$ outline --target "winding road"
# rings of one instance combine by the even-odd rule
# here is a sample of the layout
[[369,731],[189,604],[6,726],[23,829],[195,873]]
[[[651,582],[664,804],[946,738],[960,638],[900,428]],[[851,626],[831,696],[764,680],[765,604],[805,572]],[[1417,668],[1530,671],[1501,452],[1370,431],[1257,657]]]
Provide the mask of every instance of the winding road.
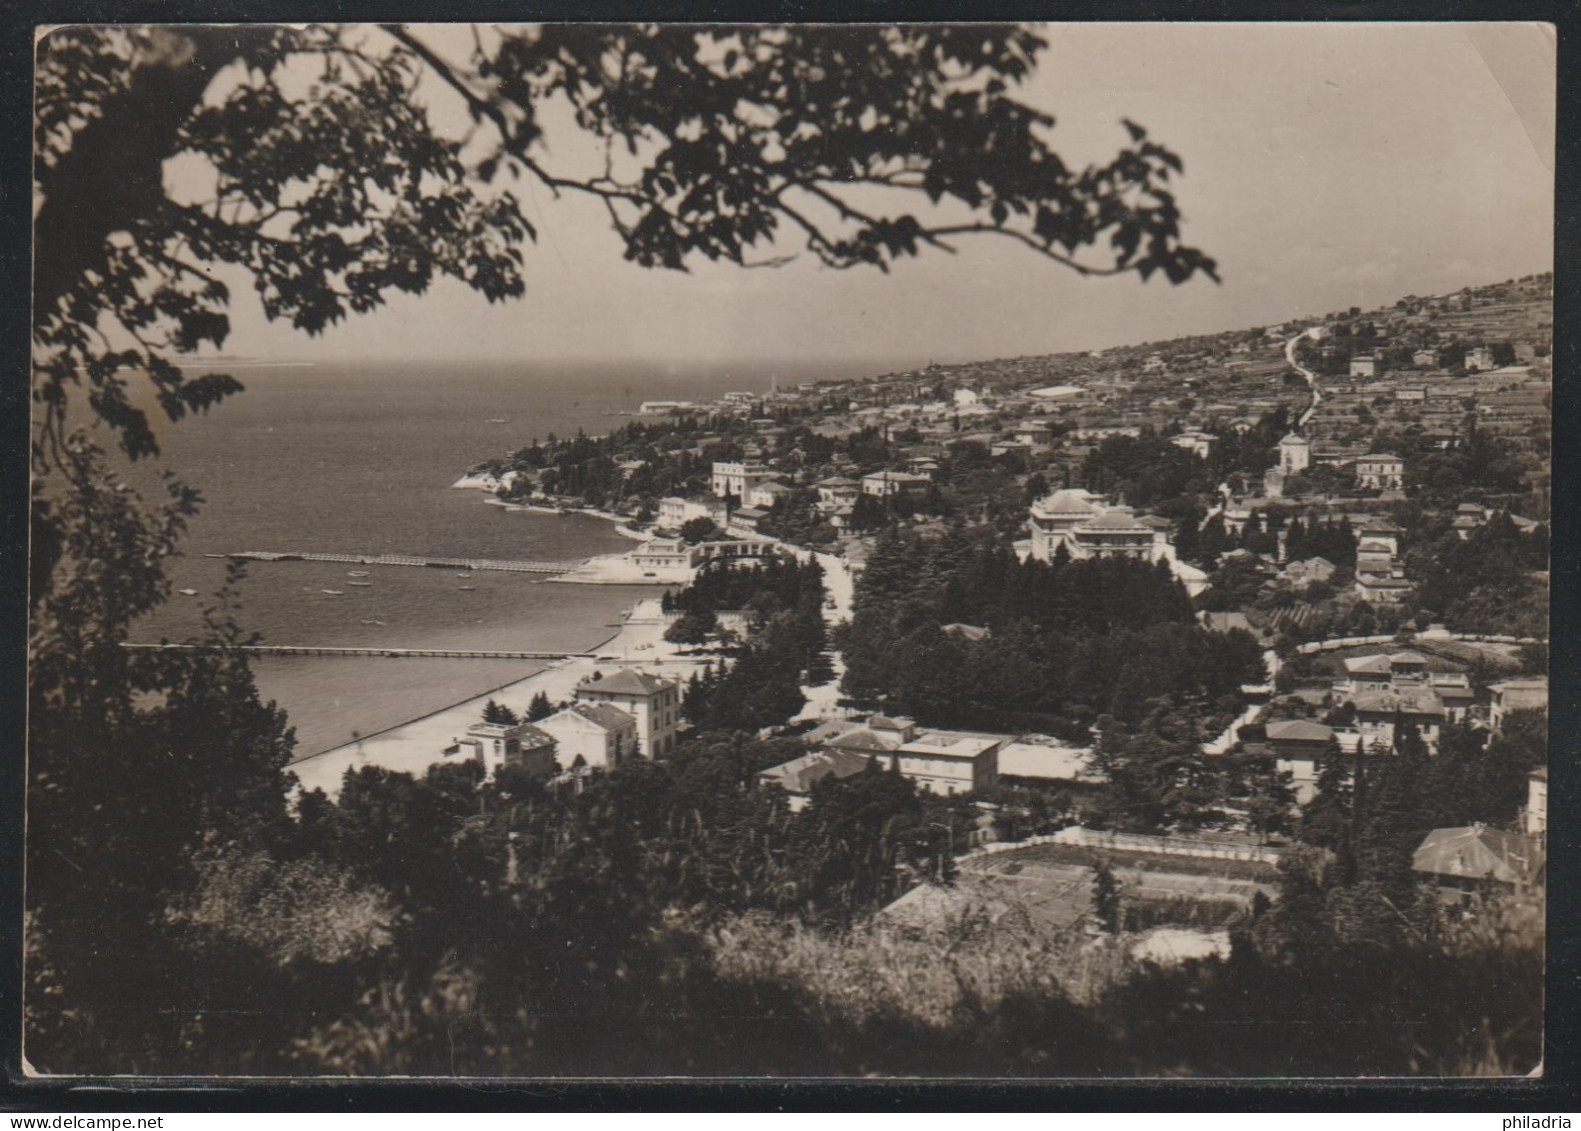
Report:
[[1303,366],[1296,360],[1295,349],[1298,342],[1305,338],[1319,340],[1323,335],[1323,327],[1313,325],[1287,341],[1285,348],[1285,354],[1287,361],[1307,382],[1313,394],[1312,402],[1296,421],[1296,428],[1304,427],[1322,400],[1322,391],[1316,374]]

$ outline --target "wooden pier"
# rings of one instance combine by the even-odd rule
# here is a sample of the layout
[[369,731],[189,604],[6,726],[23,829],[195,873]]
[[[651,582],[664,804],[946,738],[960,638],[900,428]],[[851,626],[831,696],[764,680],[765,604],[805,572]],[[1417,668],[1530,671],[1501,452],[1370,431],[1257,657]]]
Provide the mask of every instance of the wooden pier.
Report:
[[265,562],[298,561],[326,562],[359,565],[377,565],[499,571],[516,573],[559,574],[573,571],[584,565],[587,559],[560,562],[477,559],[395,554],[370,555],[353,553],[307,552],[239,551],[224,555],[230,559]]
[[[238,645],[236,650],[255,655],[290,655],[311,657],[493,659],[524,661],[561,660],[572,658],[595,658],[597,653],[580,653],[490,650],[422,649],[372,647],[344,647],[305,645]],[[223,651],[225,646],[187,643],[141,643],[123,642],[122,647],[135,650],[180,651]]]

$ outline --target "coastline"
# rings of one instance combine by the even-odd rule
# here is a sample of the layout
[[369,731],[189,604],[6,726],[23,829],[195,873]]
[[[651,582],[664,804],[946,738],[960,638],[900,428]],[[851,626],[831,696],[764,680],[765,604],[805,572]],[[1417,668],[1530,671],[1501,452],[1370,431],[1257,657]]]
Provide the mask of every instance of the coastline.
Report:
[[[629,516],[587,507],[559,508],[536,504],[508,502],[491,495],[484,503],[508,510],[554,515],[575,514],[608,521],[615,525],[615,532],[625,537],[644,542],[651,538],[653,534],[636,530],[627,525]],[[462,481],[455,483],[454,487],[473,487],[477,485]]]
[[714,656],[682,656],[682,647],[664,641],[665,620],[657,596],[640,599],[624,615],[620,628],[593,649],[551,662],[543,669],[427,714],[293,762],[287,768],[297,776],[301,791],[321,789],[332,798],[338,795],[345,772],[371,766],[422,776],[431,765],[446,763],[442,751],[481,718],[482,707],[492,698],[524,716],[532,698],[543,691],[553,703],[570,698],[576,685],[595,671],[632,667],[684,681]]

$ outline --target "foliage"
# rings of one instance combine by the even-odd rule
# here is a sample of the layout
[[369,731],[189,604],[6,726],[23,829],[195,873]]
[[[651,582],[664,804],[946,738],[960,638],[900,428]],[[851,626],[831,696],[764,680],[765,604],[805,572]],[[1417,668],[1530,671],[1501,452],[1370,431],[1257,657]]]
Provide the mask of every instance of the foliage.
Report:
[[[1208,633],[1192,625],[1190,601],[1165,565],[1117,559],[1023,563],[992,537],[975,538],[960,527],[931,540],[890,530],[879,538],[857,586],[855,616],[840,638],[847,669],[842,686],[850,697],[942,726],[1043,729],[1079,739],[1099,713],[1111,712],[1128,724],[1141,724],[1157,698],[1217,697],[1260,675],[1260,654],[1248,635]],[[983,625],[990,634],[977,641],[942,631],[942,624]]]
[[688,544],[693,545],[720,538],[723,533],[713,519],[702,516],[685,521],[678,531],[682,539]]
[[718,630],[718,619],[711,609],[700,609],[685,612],[665,630],[664,639],[671,642],[691,644],[702,644]]
[[783,723],[800,712],[804,701],[802,686],[827,678],[823,572],[819,562],[776,555],[749,566],[718,562],[699,570],[692,583],[672,598],[673,606],[685,611],[674,627],[688,623],[699,624],[712,617],[716,608],[746,609],[755,630],[728,666],[694,675],[683,700],[683,710],[688,720],[701,729],[754,731]]
[[521,721],[516,712],[506,705],[501,704],[490,698],[485,704],[482,714],[482,719],[484,723],[500,725],[515,725]]

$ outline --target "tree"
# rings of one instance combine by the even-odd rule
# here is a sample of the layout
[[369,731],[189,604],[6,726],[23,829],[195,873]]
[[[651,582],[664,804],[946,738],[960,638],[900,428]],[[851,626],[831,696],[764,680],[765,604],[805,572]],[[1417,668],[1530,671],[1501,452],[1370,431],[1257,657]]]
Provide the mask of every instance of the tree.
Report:
[[1121,886],[1108,857],[1104,855],[1094,868],[1093,889],[1093,902],[1094,912],[1103,931],[1110,935],[1119,935],[1122,925],[1122,901]]
[[679,531],[681,538],[689,544],[694,545],[720,537],[722,533],[713,519],[705,516],[699,516],[683,523]]
[[[169,1007],[171,987],[143,974],[182,967],[160,911],[193,890],[192,853],[210,830],[238,838],[247,850],[281,836],[291,737],[281,712],[258,700],[236,631],[217,620],[208,631],[219,652],[131,654],[118,646],[127,626],[169,594],[162,567],[197,507],[197,493],[172,481],[151,507],[125,488],[79,423],[94,420],[130,460],[158,455],[156,430],[129,381],[146,380],[154,412],[178,422],[241,390],[236,379],[207,365],[177,364],[229,336],[227,269],[254,286],[267,316],[311,334],[450,276],[493,302],[522,296],[522,245],[537,234],[499,174],[602,202],[631,262],[680,270],[699,256],[746,265],[783,261],[796,244],[831,267],[878,266],[979,233],[1005,239],[1085,274],[1214,275],[1214,262],[1179,240],[1179,212],[1166,186],[1181,160],[1128,122],[1129,143],[1111,162],[1068,168],[1045,140],[1053,120],[1011,96],[1044,44],[1024,29],[954,25],[713,28],[568,25],[493,30],[454,54],[412,29],[260,26],[61,27],[39,40],[36,84],[30,685],[29,975],[58,978],[29,1005],[32,1059],[43,1070],[211,1067]],[[541,107],[558,99],[611,160],[605,171],[586,176],[555,168]],[[472,146],[442,135],[421,98],[440,87],[454,91],[480,129]],[[606,491],[606,467],[545,467],[543,488]],[[184,164],[207,174],[206,199],[185,197],[165,169]],[[411,897],[415,880],[390,862],[391,892]],[[83,858],[102,863],[91,884],[67,866]],[[404,796],[404,785],[380,785],[379,797]]]
[[664,638],[670,642],[690,644],[702,644],[718,629],[718,619],[712,610],[707,608],[687,611],[674,621],[665,631]]
[[550,703],[546,691],[539,691],[530,701],[525,720],[530,723],[536,722],[548,717],[554,713],[554,706]]
[[490,698],[483,709],[482,718],[485,723],[500,725],[515,725],[521,721],[518,715],[508,706],[501,704]]

